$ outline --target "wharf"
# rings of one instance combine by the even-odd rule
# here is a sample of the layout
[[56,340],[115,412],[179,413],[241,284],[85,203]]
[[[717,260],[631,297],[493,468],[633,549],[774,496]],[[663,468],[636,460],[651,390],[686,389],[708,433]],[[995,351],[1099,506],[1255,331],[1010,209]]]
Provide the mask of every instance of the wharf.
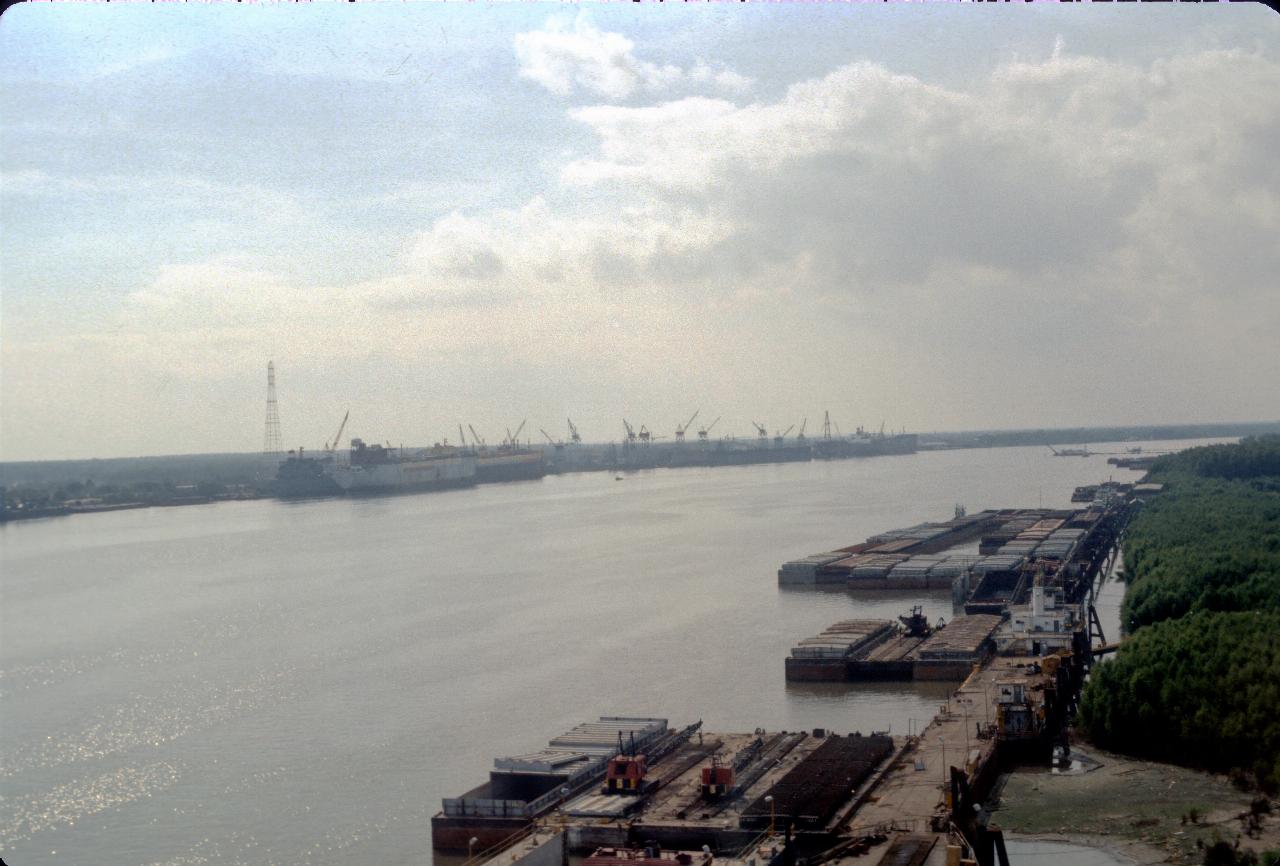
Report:
[[[540,866],[548,851],[587,853],[603,848],[631,852],[648,847],[700,853],[704,845],[719,859],[764,862],[787,845],[793,855],[831,864],[921,862],[960,842],[957,827],[969,848],[998,836],[998,831],[977,825],[973,806],[985,797],[1004,763],[1028,756],[1046,757],[1079,680],[1078,658],[1064,652],[1044,657],[996,657],[971,673],[921,732],[896,739],[883,734],[841,736],[824,731],[709,734],[685,727],[680,744],[648,761],[646,781],[632,792],[605,794],[597,782],[557,796],[551,808],[469,864]],[[654,731],[650,744],[663,744],[673,731]],[[636,760],[623,751],[609,764]],[[448,850],[447,840],[435,835],[436,847]]]
[[[898,864],[913,851],[919,854],[921,864],[932,849],[960,842],[955,833],[957,825],[969,831],[964,843],[971,848],[974,840],[990,842],[1000,831],[978,825],[973,806],[982,802],[1005,764],[1028,755],[1031,745],[1036,756],[1045,758],[1068,703],[1071,669],[1069,656],[998,657],[966,679],[924,730],[909,738],[841,831],[845,837],[891,839],[871,847],[872,858],[849,859],[848,863]],[[842,864],[841,858],[831,858],[827,864]]]

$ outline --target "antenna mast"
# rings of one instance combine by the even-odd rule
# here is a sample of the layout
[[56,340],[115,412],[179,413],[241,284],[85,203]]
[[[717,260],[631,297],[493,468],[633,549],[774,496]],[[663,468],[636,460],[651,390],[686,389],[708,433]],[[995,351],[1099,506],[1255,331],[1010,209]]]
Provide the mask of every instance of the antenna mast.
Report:
[[274,362],[269,360],[267,371],[268,383],[264,445],[264,455],[279,455],[282,451],[282,436],[277,404]]

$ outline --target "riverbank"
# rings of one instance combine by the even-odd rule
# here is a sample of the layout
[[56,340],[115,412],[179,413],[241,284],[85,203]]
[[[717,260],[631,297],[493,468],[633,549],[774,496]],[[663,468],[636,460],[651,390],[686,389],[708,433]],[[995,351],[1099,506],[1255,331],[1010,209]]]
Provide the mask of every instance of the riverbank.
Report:
[[1248,817],[1257,794],[1238,790],[1225,777],[1167,764],[1131,759],[1082,744],[1072,744],[1073,770],[1064,773],[1022,768],[1003,777],[992,797],[993,821],[1010,833],[1089,846],[1120,854],[1140,864],[1163,863],[1190,866],[1204,862],[1204,849],[1220,840],[1254,851],[1261,859],[1263,852],[1280,849],[1280,806],[1271,802],[1272,813],[1260,815],[1256,835],[1248,833]]

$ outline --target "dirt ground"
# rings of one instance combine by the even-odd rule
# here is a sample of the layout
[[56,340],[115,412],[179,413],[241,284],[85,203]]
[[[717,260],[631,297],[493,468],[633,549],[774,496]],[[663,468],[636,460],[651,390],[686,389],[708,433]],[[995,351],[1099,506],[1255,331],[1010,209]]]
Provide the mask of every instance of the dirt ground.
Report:
[[1225,778],[1171,765],[1136,760],[1104,752],[1084,744],[1072,747],[1077,763],[1070,772],[1052,773],[1046,769],[1023,769],[1006,776],[992,796],[993,822],[1010,832],[1068,841],[1114,850],[1137,863],[1202,864],[1204,847],[1221,839],[1258,852],[1280,849],[1280,802],[1271,801],[1272,814],[1261,816],[1261,835],[1250,837],[1241,816],[1249,812],[1251,801],[1260,795],[1239,791]]

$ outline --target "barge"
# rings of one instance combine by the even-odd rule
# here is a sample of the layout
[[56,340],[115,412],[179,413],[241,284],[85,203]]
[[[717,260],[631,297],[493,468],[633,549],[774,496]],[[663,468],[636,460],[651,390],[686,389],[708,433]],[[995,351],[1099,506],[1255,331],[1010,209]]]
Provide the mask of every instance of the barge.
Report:
[[[1003,620],[995,615],[960,616],[936,628],[929,628],[927,623],[901,629],[889,621],[859,620],[835,624],[818,636],[801,641],[786,660],[786,680],[793,681],[919,680],[963,680],[973,669],[994,654],[996,647],[994,633]],[[912,618],[902,617],[905,623],[921,618],[917,609]]]

